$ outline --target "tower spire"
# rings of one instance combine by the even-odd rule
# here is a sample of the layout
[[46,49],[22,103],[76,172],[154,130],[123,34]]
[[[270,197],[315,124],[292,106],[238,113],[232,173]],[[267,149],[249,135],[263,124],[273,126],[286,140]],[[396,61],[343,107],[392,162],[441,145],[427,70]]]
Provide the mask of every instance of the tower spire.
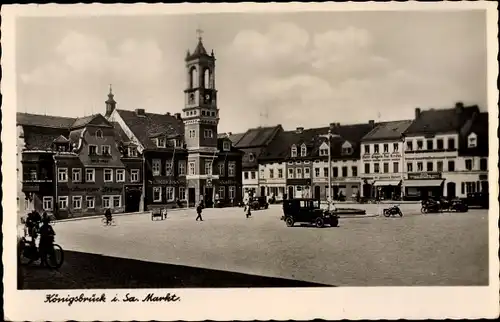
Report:
[[202,42],[202,36],[204,32],[201,28],[197,28],[199,29],[196,29],[197,37],[200,42]]
[[116,102],[114,99],[114,95],[112,91],[112,84],[109,84],[109,88],[108,99],[109,100],[105,101],[106,105],[106,112],[105,116],[108,117],[110,116],[116,107]]

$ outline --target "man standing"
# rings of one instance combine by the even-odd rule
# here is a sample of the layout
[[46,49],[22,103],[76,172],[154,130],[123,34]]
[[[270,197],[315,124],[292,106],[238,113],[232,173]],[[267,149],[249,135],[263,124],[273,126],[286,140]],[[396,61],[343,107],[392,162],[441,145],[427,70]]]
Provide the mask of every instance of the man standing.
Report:
[[201,200],[198,204],[198,206],[196,207],[197,215],[196,220],[197,222],[199,218],[200,221],[203,221],[202,214],[202,202]]

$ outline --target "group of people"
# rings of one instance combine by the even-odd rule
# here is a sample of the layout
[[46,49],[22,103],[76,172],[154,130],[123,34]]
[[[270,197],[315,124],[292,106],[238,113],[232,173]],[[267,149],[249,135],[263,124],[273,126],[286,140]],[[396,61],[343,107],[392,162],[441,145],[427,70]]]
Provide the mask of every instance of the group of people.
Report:
[[41,215],[35,210],[34,210],[26,215],[25,226],[26,235],[30,237],[30,242],[34,248],[36,245],[36,241],[39,235],[40,238],[38,248],[41,254],[43,254],[47,248],[52,245],[55,232],[53,228],[50,224],[50,218],[46,212]]
[[[196,210],[197,214],[196,221],[201,220],[199,221],[203,221],[202,215],[202,211],[204,207],[204,204],[202,199],[198,204],[197,203]],[[244,210],[246,217],[246,218],[250,218],[252,214],[251,213],[251,208],[252,198],[248,198],[248,199],[245,203]]]

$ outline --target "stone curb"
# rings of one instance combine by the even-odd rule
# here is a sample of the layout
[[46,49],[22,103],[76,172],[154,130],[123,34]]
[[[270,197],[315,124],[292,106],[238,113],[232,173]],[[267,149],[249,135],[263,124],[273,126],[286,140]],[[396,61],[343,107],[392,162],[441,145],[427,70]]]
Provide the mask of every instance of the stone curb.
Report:
[[366,214],[364,215],[339,215],[340,220],[341,219],[352,218],[369,218],[378,217],[381,215],[375,214]]
[[[65,222],[70,221],[87,220],[94,219],[103,218],[104,215],[97,215],[93,216],[86,216],[70,218],[63,219],[51,221],[54,223]],[[113,217],[127,216],[134,215],[140,215],[142,214],[147,215],[145,214],[150,215],[152,211],[144,211],[146,212],[141,212],[121,213],[117,213],[113,214]],[[171,208],[173,209],[168,209],[167,213],[174,212],[182,210],[191,210],[195,208]]]

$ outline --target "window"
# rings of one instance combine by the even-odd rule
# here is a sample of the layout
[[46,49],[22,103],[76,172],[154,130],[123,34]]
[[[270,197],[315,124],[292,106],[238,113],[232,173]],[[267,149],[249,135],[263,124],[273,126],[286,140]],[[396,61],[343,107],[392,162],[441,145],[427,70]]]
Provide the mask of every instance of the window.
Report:
[[125,170],[123,169],[117,169],[116,172],[116,182],[125,182]]
[[288,171],[288,178],[294,178],[294,170],[291,168],[289,168]]
[[407,150],[408,151],[412,151],[413,149],[413,141],[408,141],[406,142]]
[[113,204],[113,208],[117,208],[121,207],[121,196],[119,195],[114,195],[116,196],[112,196]]
[[103,208],[111,208],[111,197],[109,196],[103,196],[102,199],[102,204]]
[[342,154],[344,155],[348,155],[352,154],[352,148],[350,147],[343,147],[342,150]]
[[342,166],[342,177],[347,177],[348,175],[348,167],[344,166],[343,168]]
[[44,196],[43,199],[43,210],[48,211],[52,211],[53,209],[53,197],[49,196]]
[[112,182],[113,180],[113,170],[111,169],[104,169],[104,182]]
[[433,144],[433,140],[427,140],[427,150],[433,150],[434,148]]
[[302,168],[296,168],[296,178],[300,179],[301,177],[302,179]]
[[407,163],[407,172],[413,172],[413,164],[411,163]]
[[29,172],[29,179],[32,180],[37,180],[37,170],[35,169],[31,169]]
[[472,169],[472,161],[471,159],[467,159],[466,161],[465,159],[465,164],[466,170],[471,171]]
[[388,173],[389,171],[389,163],[383,163],[383,171],[384,173]]
[[338,169],[337,167],[333,167],[332,169],[333,173],[334,174],[332,174],[334,178],[338,177]]
[[186,173],[186,162],[182,160],[178,162],[178,174],[181,175],[185,175]]
[[449,138],[448,141],[448,150],[454,150],[455,148],[455,140],[453,138]]
[[440,150],[444,149],[444,146],[443,139],[437,139],[436,143],[436,147],[439,151]]
[[455,162],[453,161],[448,161],[448,171],[451,172],[455,171]]
[[370,152],[370,145],[364,145],[364,152],[365,154],[369,154]]
[[283,178],[283,169],[278,169],[278,178]]
[[418,172],[422,172],[423,170],[423,162],[417,162],[417,170]]
[[137,152],[138,152],[136,147],[129,147],[128,150],[128,156],[131,157],[137,157]]
[[220,186],[219,189],[219,197],[220,199],[224,199],[225,197],[225,188],[224,186]]
[[166,188],[166,195],[167,201],[173,201],[174,199],[174,187],[168,186]]
[[66,168],[58,168],[58,182],[67,182],[68,180],[68,169]]
[[167,176],[171,176],[173,173],[173,162],[171,159],[170,161],[166,161],[165,164],[165,173]]
[[94,156],[92,155],[97,155],[97,146],[95,145],[90,145],[88,146],[89,150],[89,155]]
[[159,176],[161,172],[161,160],[159,159],[153,159],[152,162],[152,172],[153,176]]
[[488,160],[486,158],[482,158],[481,160],[480,158],[480,171],[487,171],[488,167]]
[[442,172],[443,170],[443,161],[437,161],[437,169],[435,169],[439,172]]
[[371,173],[370,172],[370,165],[369,163],[365,163],[364,166],[366,175],[367,174]]
[[59,196],[58,199],[58,205],[59,209],[67,209],[68,207],[68,201],[69,197],[67,196]]
[[186,200],[186,188],[184,187],[179,187],[179,200]]
[[162,188],[160,187],[153,187],[153,202],[160,202],[162,199],[161,194],[162,196]]
[[323,169],[324,176],[327,177],[329,176],[329,169],[330,168],[326,167]]
[[393,143],[393,152],[398,152],[399,150],[399,143]]
[[393,173],[399,173],[399,163],[397,162],[393,162]]
[[379,163],[375,163],[374,166],[374,173],[379,173],[380,171],[380,167]]
[[235,197],[235,186],[230,186],[229,189],[229,197],[230,199],[234,199]]
[[250,172],[251,176],[251,179],[254,180],[256,179],[256,171],[252,171]]
[[110,145],[102,145],[101,148],[102,155],[108,156],[111,155],[111,149]]
[[226,151],[230,151],[231,146],[230,142],[226,141],[224,141],[223,144],[223,150]]
[[225,169],[224,162],[219,162],[218,165],[218,174],[221,176],[225,176]]
[[328,148],[321,148],[319,152],[319,155],[322,156],[327,156],[328,154]]
[[205,161],[205,174],[210,175],[212,175],[212,161]]
[[434,171],[433,166],[433,162],[427,162],[427,171],[430,172]]
[[379,153],[379,146],[380,145],[376,144],[374,146],[374,153]]
[[248,180],[249,177],[248,172],[245,171],[244,174],[244,179],[247,180]]
[[95,134],[97,138],[103,138],[103,132],[99,129],[98,129]]
[[357,170],[357,166],[352,166],[351,168],[352,172],[352,176],[354,177],[357,177],[358,175]]
[[86,208],[89,209],[94,209],[95,207],[95,197],[93,196],[87,196],[86,199]]
[[73,168],[72,171],[72,181],[75,182],[81,182],[81,169]]
[[320,175],[320,169],[319,168],[315,168],[315,177],[319,177]]
[[85,181],[88,182],[95,182],[95,169],[91,168],[87,168],[89,169],[85,169]]
[[196,130],[189,130],[189,137],[191,138],[195,138],[196,136]]
[[389,151],[389,144],[385,144],[383,145],[384,153],[388,153]]
[[297,157],[297,149],[295,145],[294,144],[291,148],[291,156],[292,158]]
[[304,168],[304,178],[310,178],[310,168]]
[[473,148],[477,146],[477,138],[476,136],[471,134],[468,138],[468,146],[469,148]]
[[195,163],[194,161],[190,162],[189,163],[189,175],[194,175],[196,174],[196,170]]
[[213,137],[213,133],[212,129],[205,129],[204,132],[204,137],[207,138],[211,138]]
[[274,177],[274,169],[269,169],[269,178],[273,179]]
[[423,148],[423,141],[421,140],[417,140],[417,150],[422,150]]
[[157,138],[156,141],[157,141],[156,144],[157,142],[157,147],[161,147],[162,148],[166,147],[166,143],[165,138]]
[[307,148],[305,144],[304,143],[301,147],[301,156],[303,157],[307,155]]
[[75,209],[81,209],[82,207],[82,196],[73,196],[72,199],[72,208]]
[[230,177],[234,177],[236,172],[236,163],[234,162],[229,162],[228,165],[228,176]]
[[140,170],[138,169],[132,169],[131,172],[130,177],[130,181],[133,182],[139,182],[140,180],[139,176]]

